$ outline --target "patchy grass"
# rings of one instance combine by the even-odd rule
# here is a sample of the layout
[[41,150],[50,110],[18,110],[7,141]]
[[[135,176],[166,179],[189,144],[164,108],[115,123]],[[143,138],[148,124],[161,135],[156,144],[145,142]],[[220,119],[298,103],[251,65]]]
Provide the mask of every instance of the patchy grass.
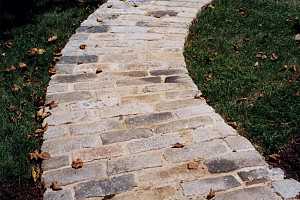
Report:
[[300,178],[300,88],[299,80],[300,74],[300,44],[295,41],[295,35],[300,32],[300,2],[295,0],[243,0],[239,1],[231,0],[215,0],[212,5],[206,7],[199,15],[191,26],[185,49],[185,56],[190,73],[208,101],[227,121],[237,123],[239,131],[255,143],[265,155],[276,154],[270,157],[270,161],[281,164],[295,178]]
[[[42,141],[40,137],[29,137],[35,130],[41,126],[41,121],[36,120],[36,112],[39,106],[44,105],[45,90],[49,80],[48,69],[53,63],[53,54],[60,51],[82,20],[83,20],[93,11],[95,7],[87,6],[69,5],[68,7],[64,5],[64,7],[56,6],[47,7],[47,11],[35,15],[30,22],[0,33],[0,93],[1,97],[0,106],[0,186],[0,199],[33,199],[40,198],[40,194],[36,194],[36,186],[31,185],[31,168],[32,164],[28,159],[29,152],[39,149]],[[27,53],[30,48],[40,48],[45,50],[45,53],[35,56],[31,56]],[[22,197],[19,194],[17,185],[21,185],[23,190],[32,190],[32,193]],[[51,35],[56,35],[58,40],[50,44],[47,40]],[[28,68],[23,70],[18,67],[20,63],[26,63]],[[7,73],[6,69],[10,68],[15,65],[16,69]]]

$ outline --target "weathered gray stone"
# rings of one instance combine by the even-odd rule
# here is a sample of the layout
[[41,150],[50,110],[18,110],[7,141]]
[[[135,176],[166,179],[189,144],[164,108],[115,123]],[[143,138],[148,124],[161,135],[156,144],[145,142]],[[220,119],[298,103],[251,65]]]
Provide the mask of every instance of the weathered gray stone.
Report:
[[215,200],[258,200],[280,200],[280,198],[274,194],[272,190],[268,187],[253,187],[251,188],[246,188],[230,192],[222,194],[217,194],[215,198]]
[[114,195],[123,192],[129,191],[133,189],[136,185],[135,183],[134,176],[130,174],[128,175],[124,175],[116,177],[106,180],[98,180],[100,181],[95,180],[79,184],[79,185],[75,186],[75,196],[76,200],[78,200],[95,197],[104,197],[110,195]]
[[42,150],[50,153],[50,155],[54,155],[66,153],[73,151],[71,150],[76,150],[84,148],[90,148],[95,147],[98,145],[102,144],[101,139],[100,137],[95,135],[95,136],[72,137],[67,137],[62,139],[52,140],[47,141],[43,143]]
[[287,180],[282,180],[273,182],[272,185],[275,191],[276,192],[282,197],[285,199],[289,199],[294,198],[298,195],[300,194],[300,183],[293,179],[285,179]]
[[197,195],[197,196],[202,195],[206,195],[212,190],[216,192],[218,191],[222,191],[236,187],[240,186],[240,183],[232,176],[226,176],[222,177],[212,178],[197,180],[189,182],[185,182],[181,184],[183,188],[183,191],[186,196]]
[[193,99],[184,99],[173,101],[162,101],[156,105],[156,110],[161,111],[170,110],[185,109],[187,107],[198,106],[202,106],[204,102],[198,99],[191,98]]
[[47,171],[53,169],[57,169],[62,167],[67,166],[70,164],[69,161],[69,156],[65,155],[61,155],[63,156],[51,157],[50,159],[46,160],[43,161],[42,165],[43,171]]
[[163,112],[159,113],[156,113],[145,115],[134,117],[126,119],[125,118],[125,122],[126,126],[131,128],[134,127],[145,126],[149,126],[157,123],[161,123],[172,119],[173,117],[172,113],[168,112]]
[[157,83],[161,83],[161,78],[159,77],[145,77],[147,78],[131,79],[125,80],[121,80],[117,81],[117,86],[121,86],[138,85],[143,85]]
[[233,137],[229,137],[225,138],[225,140],[233,151],[252,150],[256,150],[255,149],[251,143],[245,138],[241,136],[231,136]]
[[54,171],[49,171],[43,174],[43,179],[47,187],[49,187],[53,182],[57,182],[59,186],[60,185],[67,185],[69,184],[87,180],[93,178],[105,178],[107,177],[106,172],[106,162],[102,161],[101,161],[89,164],[84,164],[82,168],[76,169],[70,167],[66,168],[59,169]]
[[66,75],[56,75],[52,77],[51,83],[71,83],[87,81],[92,80],[97,78],[97,76],[94,72],[94,74],[89,73],[85,73],[85,74]]
[[42,199],[47,200],[72,200],[74,199],[71,191],[72,190],[66,189],[58,191],[50,191],[50,189],[48,189],[44,194],[44,198]]
[[242,151],[240,152],[234,152],[221,155],[214,158],[206,159],[208,160],[204,163],[207,165],[209,172],[214,173],[220,173],[227,172],[246,167],[263,166],[267,165],[266,164],[264,160],[260,154],[258,152],[254,151]]
[[259,168],[261,169],[256,169],[248,171],[242,171],[238,172],[238,174],[243,181],[246,182],[247,185],[259,183],[268,181],[269,180],[269,173],[267,169],[265,168]]
[[98,57],[95,55],[86,55],[82,56],[62,56],[60,59],[59,64],[77,64],[90,63],[94,63],[98,61]]
[[103,33],[108,31],[109,29],[109,27],[105,25],[101,25],[103,26],[83,26],[79,27],[76,31],[78,32],[93,33]]
[[125,172],[129,172],[147,168],[157,167],[162,165],[162,155],[159,153],[147,153],[143,154],[140,154],[132,156],[127,157],[123,157],[115,159],[111,159],[108,163],[108,174],[110,175],[117,174]]
[[47,102],[56,101],[60,103],[73,102],[78,101],[91,99],[94,96],[88,91],[81,91],[79,92],[74,92],[62,93],[48,94],[47,97]]
[[183,74],[188,72],[182,69],[166,69],[164,70],[154,70],[150,71],[150,74],[153,76],[160,76],[165,75],[165,76],[177,74]]
[[60,125],[62,126],[49,126],[47,130],[44,134],[44,136],[43,134],[44,140],[55,139],[59,138],[60,137],[64,137],[68,135],[69,135],[69,127],[65,125]]
[[147,13],[147,15],[152,16],[158,18],[164,17],[164,16],[168,15],[169,16],[176,16],[178,13],[172,10],[158,10],[156,11],[152,11]]
[[128,143],[127,147],[130,153],[137,153],[151,150],[155,150],[163,148],[170,147],[175,144],[178,143],[183,143],[183,139],[181,138],[179,134],[171,134],[167,135],[160,135],[144,139],[142,139]]
[[122,126],[121,122],[117,119],[113,119],[115,118],[111,119],[105,119],[98,121],[90,123],[78,124],[74,125],[70,125],[70,131],[72,135],[88,135],[105,132],[111,130],[117,129],[121,129],[122,127]]
[[151,137],[154,134],[148,129],[141,128],[139,129],[134,129],[117,131],[113,131],[101,134],[101,136],[103,144],[108,144],[120,142],[127,141],[134,139],[138,139]]
[[225,143],[221,140],[215,140],[207,142],[200,144],[202,145],[195,144],[181,148],[175,148],[167,149],[164,154],[164,156],[167,161],[174,162],[180,162],[189,161],[195,159],[199,159],[208,158],[216,156],[220,154],[223,154],[229,151],[229,150]]

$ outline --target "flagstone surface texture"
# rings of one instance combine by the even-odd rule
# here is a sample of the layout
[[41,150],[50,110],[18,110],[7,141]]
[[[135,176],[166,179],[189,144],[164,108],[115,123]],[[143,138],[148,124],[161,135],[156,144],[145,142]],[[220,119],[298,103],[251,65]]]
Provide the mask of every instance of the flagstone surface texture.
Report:
[[[84,21],[62,51],[63,55],[56,67],[58,73],[51,78],[47,93],[47,102],[57,101],[59,106],[50,110],[51,116],[43,120],[49,127],[45,134],[42,150],[50,153],[51,158],[43,162],[43,180],[47,189],[44,195],[44,200],[100,200],[104,199],[121,200],[203,200],[215,195],[214,200],[275,200],[296,198],[300,191],[300,184],[292,179],[285,179],[281,169],[271,169],[249,141],[241,136],[222,119],[201,97],[201,93],[188,75],[183,54],[183,49],[189,26],[199,10],[210,0],[166,0],[152,1],[148,0],[130,1],[109,0]],[[71,163],[77,159],[83,160],[83,167],[79,169],[72,168]],[[63,190],[55,191],[50,188],[53,182]],[[83,43],[86,48],[79,48]]]

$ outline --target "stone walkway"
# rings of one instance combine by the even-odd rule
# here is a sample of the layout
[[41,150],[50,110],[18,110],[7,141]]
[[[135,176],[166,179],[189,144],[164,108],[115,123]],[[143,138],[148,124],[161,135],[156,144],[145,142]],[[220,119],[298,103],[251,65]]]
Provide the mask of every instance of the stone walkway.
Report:
[[[167,200],[210,199],[215,195],[214,200],[265,200],[286,199],[294,197],[300,192],[300,184],[292,179],[284,180],[281,169],[270,169],[264,160],[247,139],[238,135],[201,97],[201,93],[188,75],[182,52],[189,25],[198,12],[210,0],[165,0],[157,1],[143,0],[129,1],[109,0],[86,20],[72,37],[62,52],[63,56],[56,66],[58,73],[52,77],[47,94],[47,102],[57,101],[59,106],[49,111],[53,114],[44,121],[50,126],[44,136],[42,150],[51,153],[51,159],[43,162],[43,179],[47,188],[44,196],[44,200],[98,200],[102,199],[125,200]],[[78,159],[83,160],[83,167],[78,169],[72,168],[72,162]]]

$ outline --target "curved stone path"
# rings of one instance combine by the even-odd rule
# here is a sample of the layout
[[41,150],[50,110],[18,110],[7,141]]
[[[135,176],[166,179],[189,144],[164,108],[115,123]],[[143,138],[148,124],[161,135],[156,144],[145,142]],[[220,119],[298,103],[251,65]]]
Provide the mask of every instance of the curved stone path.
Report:
[[[58,73],[52,77],[47,94],[47,101],[59,101],[58,107],[49,111],[53,114],[44,121],[49,124],[42,150],[51,153],[51,159],[43,162],[43,180],[47,188],[44,196],[44,200],[98,200],[102,199],[125,200],[169,200],[208,199],[215,195],[214,200],[271,200],[294,197],[300,192],[299,183],[291,179],[283,180],[283,172],[279,169],[270,169],[264,160],[247,139],[238,135],[202,98],[196,86],[188,75],[182,53],[189,24],[200,9],[210,0],[163,0],[157,1],[143,0],[129,1],[109,0],[91,15],[80,27],[63,50],[63,56],[56,66]],[[73,169],[71,162],[78,159],[83,160],[83,168]],[[62,190],[54,191],[60,186]]]

